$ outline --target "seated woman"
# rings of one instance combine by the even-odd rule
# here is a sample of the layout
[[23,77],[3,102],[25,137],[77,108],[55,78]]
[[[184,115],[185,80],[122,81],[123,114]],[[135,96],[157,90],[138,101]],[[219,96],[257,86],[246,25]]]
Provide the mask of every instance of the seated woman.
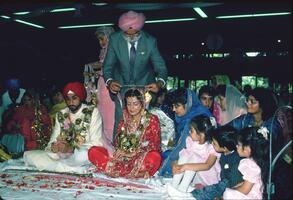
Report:
[[182,149],[186,147],[186,139],[189,135],[189,128],[190,120],[194,117],[202,114],[206,116],[211,117],[210,111],[202,105],[196,94],[192,90],[184,88],[180,88],[175,90],[173,94],[173,99],[171,100],[173,104],[173,109],[175,113],[175,124],[176,128],[175,135],[174,146],[172,150],[165,151],[163,155],[164,160],[160,169],[160,175],[165,176],[172,176],[172,162],[176,161],[179,157],[179,153]]
[[123,111],[123,116],[119,123],[116,136],[114,142],[114,152],[111,157],[105,148],[94,146],[89,149],[88,154],[89,159],[93,164],[97,166],[98,170],[112,177],[141,178],[147,178],[153,175],[157,171],[160,166],[161,161],[160,148],[160,126],[158,117],[148,112],[145,108],[145,103],[143,94],[137,89],[129,89],[125,94],[125,108]]
[[239,130],[250,126],[257,127],[266,127],[272,135],[273,141],[273,152],[276,153],[282,147],[284,142],[282,133],[282,129],[280,124],[277,119],[273,117],[275,112],[277,109],[277,103],[272,92],[268,89],[259,87],[252,90],[248,96],[246,100],[247,111],[248,113],[240,116],[229,123],[231,125],[235,128]]
[[67,107],[65,100],[62,94],[62,89],[60,88],[56,88],[52,91],[51,95],[51,99],[53,104],[51,109],[50,110],[49,115],[51,119],[53,127],[55,124],[56,114],[63,109]]
[[211,113],[213,112],[214,98],[214,88],[210,86],[206,85],[204,85],[199,89],[198,96],[198,97],[203,105],[204,106],[208,109],[209,109]]
[[167,150],[172,148],[172,144],[174,139],[175,133],[175,125],[173,120],[160,108],[160,104],[158,102],[160,101],[160,97],[158,93],[154,93],[150,92],[151,98],[150,103],[149,101],[148,111],[153,114],[158,116],[160,124],[161,136],[161,151],[163,152]]
[[25,142],[25,146],[24,150],[44,149],[48,142],[50,138],[51,132],[51,121],[48,113],[46,109],[43,105],[40,105],[39,101],[33,93],[35,93],[29,90],[24,93],[22,98],[22,102],[21,106],[16,109],[14,115],[13,113],[12,119],[8,122],[7,127],[8,131],[13,133],[14,132],[20,132],[24,137]]
[[247,113],[245,103],[245,97],[237,88],[232,85],[218,85],[216,89],[216,98],[217,96],[219,101],[220,107],[220,111],[218,116],[216,116],[217,122],[218,124],[223,125],[227,124],[228,123],[239,116]]

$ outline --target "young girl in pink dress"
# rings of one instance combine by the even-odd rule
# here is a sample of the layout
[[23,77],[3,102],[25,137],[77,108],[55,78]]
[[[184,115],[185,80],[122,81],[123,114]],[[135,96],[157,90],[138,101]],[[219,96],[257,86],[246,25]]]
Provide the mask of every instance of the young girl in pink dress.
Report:
[[187,192],[191,183],[194,178],[194,183],[200,184],[204,186],[213,184],[217,183],[220,179],[220,166],[218,161],[220,156],[215,150],[210,142],[210,138],[207,133],[208,131],[212,129],[216,126],[215,120],[213,117],[211,123],[211,118],[203,115],[200,115],[193,118],[190,123],[190,136],[187,137],[186,142],[186,148],[185,148],[179,152],[179,158],[178,163],[173,163],[172,170],[174,175],[172,181],[172,183],[167,186],[167,191],[171,198],[174,194],[174,190],[179,190],[179,192]]
[[237,151],[240,157],[245,157],[240,161],[238,169],[243,176],[244,182],[237,187],[232,189],[226,188],[226,189],[223,195],[224,199],[264,199],[264,193],[268,175],[268,154],[269,150],[268,135],[268,130],[263,127],[259,129],[251,127],[243,129],[239,132],[238,140]]

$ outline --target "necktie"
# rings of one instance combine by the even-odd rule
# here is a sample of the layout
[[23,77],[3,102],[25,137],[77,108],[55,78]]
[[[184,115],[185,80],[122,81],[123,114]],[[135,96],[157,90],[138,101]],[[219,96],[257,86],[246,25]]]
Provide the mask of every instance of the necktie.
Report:
[[130,82],[133,83],[134,81],[133,73],[134,71],[134,64],[135,60],[136,50],[134,44],[135,46],[135,42],[130,42],[131,46],[130,51],[130,57],[129,61],[130,65]]

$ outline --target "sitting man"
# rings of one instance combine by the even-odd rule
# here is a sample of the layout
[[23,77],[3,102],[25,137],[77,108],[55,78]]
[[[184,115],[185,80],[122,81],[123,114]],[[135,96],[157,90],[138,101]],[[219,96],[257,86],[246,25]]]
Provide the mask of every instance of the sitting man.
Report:
[[87,153],[89,148],[93,146],[102,146],[102,120],[99,112],[95,106],[86,105],[82,103],[86,98],[86,91],[84,85],[78,82],[73,82],[66,85],[63,90],[63,94],[67,105],[67,107],[56,114],[56,119],[54,128],[49,143],[44,151],[37,150],[24,152],[24,158],[25,164],[33,166],[40,170],[63,172],[85,173],[89,163]]

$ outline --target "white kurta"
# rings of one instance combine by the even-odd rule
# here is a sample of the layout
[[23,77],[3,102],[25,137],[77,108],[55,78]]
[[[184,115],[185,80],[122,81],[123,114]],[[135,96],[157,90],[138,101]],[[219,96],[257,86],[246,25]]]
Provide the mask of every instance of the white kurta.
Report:
[[[25,152],[23,157],[26,165],[30,165],[35,167],[41,171],[46,170],[51,171],[62,172],[85,173],[90,163],[88,159],[88,149],[93,146],[102,146],[103,143],[102,138],[102,119],[100,114],[97,108],[94,108],[91,117],[90,123],[86,127],[85,143],[81,145],[79,149],[75,149],[73,154],[67,158],[60,158],[59,154],[51,152],[51,144],[56,141],[61,132],[61,125],[57,118],[56,123],[48,145],[45,150],[34,150]],[[82,104],[81,108],[75,113],[71,113],[67,107],[60,112],[64,113],[69,113],[70,119],[74,124],[76,119],[83,119],[84,117],[83,109],[88,107],[88,105]]]

